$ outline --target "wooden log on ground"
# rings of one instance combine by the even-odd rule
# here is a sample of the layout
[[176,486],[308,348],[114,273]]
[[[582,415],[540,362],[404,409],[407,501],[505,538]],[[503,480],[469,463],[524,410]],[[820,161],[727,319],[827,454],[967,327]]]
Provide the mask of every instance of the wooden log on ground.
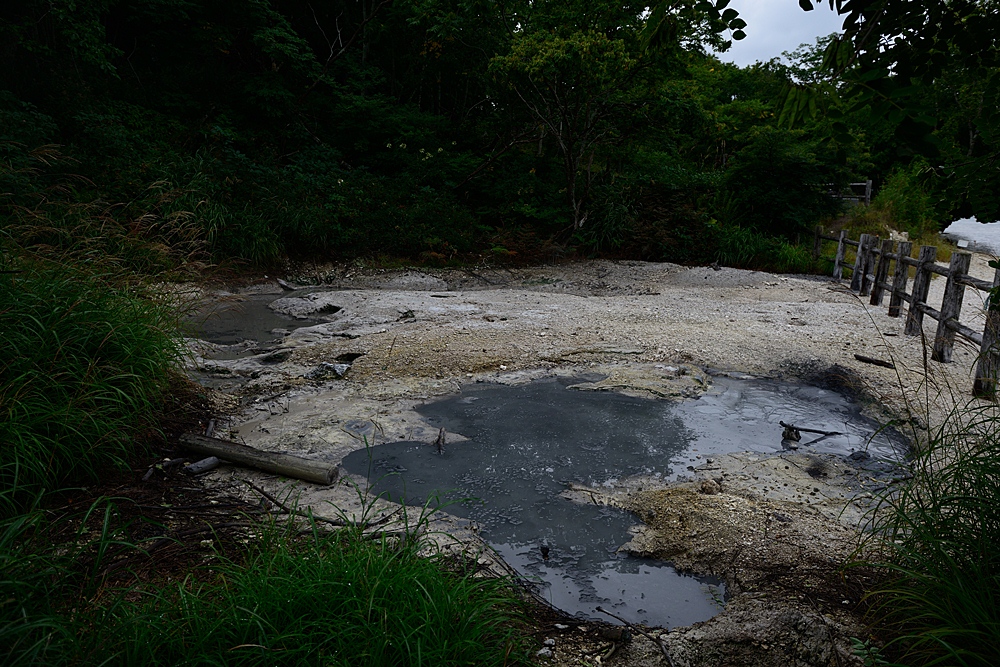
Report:
[[942,302],[941,313],[934,341],[932,356],[932,360],[944,363],[951,362],[956,334],[948,325],[950,320],[958,322],[964,298],[965,287],[955,279],[968,273],[971,261],[971,254],[956,252],[952,254],[947,281]]
[[190,464],[183,469],[187,474],[198,475],[211,471],[220,465],[221,461],[217,456],[210,456],[206,458]]
[[870,305],[882,306],[884,294],[884,284],[888,278],[889,264],[891,259],[894,242],[890,239],[885,239],[882,243],[877,266],[875,273],[873,289],[870,301]]
[[936,261],[937,251],[937,246],[921,246],[917,264],[916,274],[911,299],[904,331],[905,335],[921,335],[923,323],[923,310],[918,306],[925,305],[930,285],[931,273],[927,268]]
[[[996,399],[996,390],[998,375],[1000,371],[1000,303],[996,303],[994,298],[990,298],[975,377],[973,391],[975,396],[981,398]],[[1000,268],[996,268],[993,283],[994,288],[1000,287]]]
[[286,454],[262,451],[248,446],[201,435],[187,433],[180,436],[180,441],[187,450],[197,453],[217,457],[226,461],[267,472],[323,485],[330,485],[337,476],[337,467],[326,462],[312,460]]
[[912,251],[912,242],[907,241],[903,241],[899,243],[896,259],[895,271],[891,291],[888,313],[889,317],[899,317],[901,309],[901,305],[905,298],[908,279],[908,267],[905,261],[909,256]]

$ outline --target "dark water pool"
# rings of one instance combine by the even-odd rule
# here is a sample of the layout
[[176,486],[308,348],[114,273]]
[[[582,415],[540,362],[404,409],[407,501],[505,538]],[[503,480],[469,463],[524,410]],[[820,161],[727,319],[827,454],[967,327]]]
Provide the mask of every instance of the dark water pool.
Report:
[[419,407],[427,423],[467,437],[468,441],[446,444],[443,453],[427,443],[392,442],[352,453],[343,461],[346,470],[369,478],[374,491],[399,502],[420,505],[435,497],[449,503],[448,512],[477,521],[484,537],[515,569],[540,583],[542,593],[556,606],[574,614],[598,619],[598,604],[634,622],[671,627],[705,620],[719,611],[724,589],[720,582],[679,574],[667,565],[617,553],[617,548],[629,540],[629,528],[637,522],[629,513],[612,508],[575,503],[559,496],[569,483],[599,486],[640,473],[672,479],[714,453],[741,451],[777,452],[782,449],[780,420],[845,434],[801,443],[812,450],[847,454],[866,447],[873,455],[891,456],[902,443],[883,434],[871,440],[878,426],[860,416],[857,406],[836,392],[805,386],[717,378],[712,392],[699,399],[680,403],[566,389],[576,380],[547,380],[514,387],[489,384],[468,385],[461,394]]
[[[255,343],[259,345],[279,341],[292,330],[320,323],[317,319],[296,318],[278,313],[270,308],[269,304],[280,298],[286,297],[289,293],[275,294],[255,294],[238,296],[214,302],[187,317],[185,327],[190,336],[223,346],[237,346],[244,343]],[[240,349],[218,351],[212,358],[233,358],[246,352]],[[290,293],[300,296],[308,291]]]

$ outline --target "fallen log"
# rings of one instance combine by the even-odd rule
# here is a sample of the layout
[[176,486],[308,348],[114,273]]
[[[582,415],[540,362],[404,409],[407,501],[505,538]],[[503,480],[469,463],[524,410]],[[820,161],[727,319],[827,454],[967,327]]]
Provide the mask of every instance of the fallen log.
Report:
[[180,441],[185,448],[191,452],[217,457],[226,461],[267,472],[323,485],[330,485],[337,476],[337,467],[328,463],[285,454],[263,451],[244,445],[201,435],[187,433],[180,436]]

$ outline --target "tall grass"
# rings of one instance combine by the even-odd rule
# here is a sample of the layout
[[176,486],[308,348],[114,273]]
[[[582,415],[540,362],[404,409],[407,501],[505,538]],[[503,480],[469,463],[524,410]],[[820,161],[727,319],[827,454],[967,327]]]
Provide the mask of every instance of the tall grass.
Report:
[[11,667],[18,665],[46,664],[72,640],[71,624],[54,612],[52,603],[62,580],[62,571],[49,551],[41,551],[31,548],[30,537],[37,528],[42,515],[35,510],[0,521],[0,662]]
[[883,651],[885,659],[905,666],[942,665],[984,666],[997,664],[997,649],[1000,645],[1000,411],[996,406],[978,406],[954,413],[912,460],[913,478],[884,495],[875,516],[875,526],[867,544],[871,554],[867,563],[883,573],[882,583],[869,593],[875,619],[894,636]]
[[0,329],[4,339],[0,349],[0,513],[7,514],[42,489],[95,479],[101,467],[122,465],[132,453],[137,435],[152,424],[156,406],[179,352],[174,336],[174,319],[168,310],[128,290],[69,267],[23,264],[13,273],[0,273]]
[[149,181],[127,201],[109,201],[101,197],[96,185],[84,177],[69,170],[77,164],[52,144],[31,149],[16,143],[0,141],[0,242],[17,255],[29,254],[66,264],[90,267],[105,272],[192,277],[207,267],[209,238],[195,211],[198,200],[191,187],[179,188],[164,180]]
[[735,225],[728,224],[717,226],[714,230],[715,242],[717,249],[716,261],[722,265],[740,268],[772,271],[780,273],[807,273],[813,270],[816,264],[809,249],[791,244],[779,237],[768,236],[752,229]]
[[515,625],[519,617],[511,591],[503,581],[478,577],[461,565],[449,572],[444,557],[421,557],[421,540],[373,539],[351,529],[330,535],[314,533],[304,540],[294,531],[272,526],[254,544],[241,565],[226,560],[217,565],[218,578],[210,584],[197,585],[187,580],[137,603],[122,603],[108,608],[101,625],[114,630],[84,643],[85,663],[165,665],[194,664],[231,665],[495,665],[526,663],[524,644]]
[[[409,530],[404,538],[371,536],[351,527],[335,533],[310,532],[303,537],[293,524],[262,524],[251,532],[252,546],[235,560],[218,553],[206,566],[171,584],[164,578],[151,583],[113,586],[100,578],[101,558],[109,544],[139,550],[116,539],[116,529],[105,521],[98,537],[87,540],[81,530],[54,556],[42,513],[37,511],[0,523],[0,665],[350,665],[354,667],[392,665],[513,665],[530,663],[523,627],[523,607],[514,589],[504,580],[478,576],[470,561],[426,554],[428,543]],[[102,522],[97,503],[90,511],[93,521]],[[110,503],[103,519],[114,513]]]

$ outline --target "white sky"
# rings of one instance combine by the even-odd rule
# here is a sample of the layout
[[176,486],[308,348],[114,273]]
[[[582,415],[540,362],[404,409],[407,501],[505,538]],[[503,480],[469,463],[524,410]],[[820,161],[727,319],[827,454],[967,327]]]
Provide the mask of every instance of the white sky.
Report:
[[748,36],[742,41],[734,41],[732,49],[718,56],[722,61],[744,66],[778,57],[785,51],[795,50],[802,43],[815,43],[817,37],[840,31],[844,19],[829,8],[829,4],[825,2],[810,12],[804,12],[799,6],[797,0],[732,0],[728,6],[737,10],[747,26],[744,30]]

